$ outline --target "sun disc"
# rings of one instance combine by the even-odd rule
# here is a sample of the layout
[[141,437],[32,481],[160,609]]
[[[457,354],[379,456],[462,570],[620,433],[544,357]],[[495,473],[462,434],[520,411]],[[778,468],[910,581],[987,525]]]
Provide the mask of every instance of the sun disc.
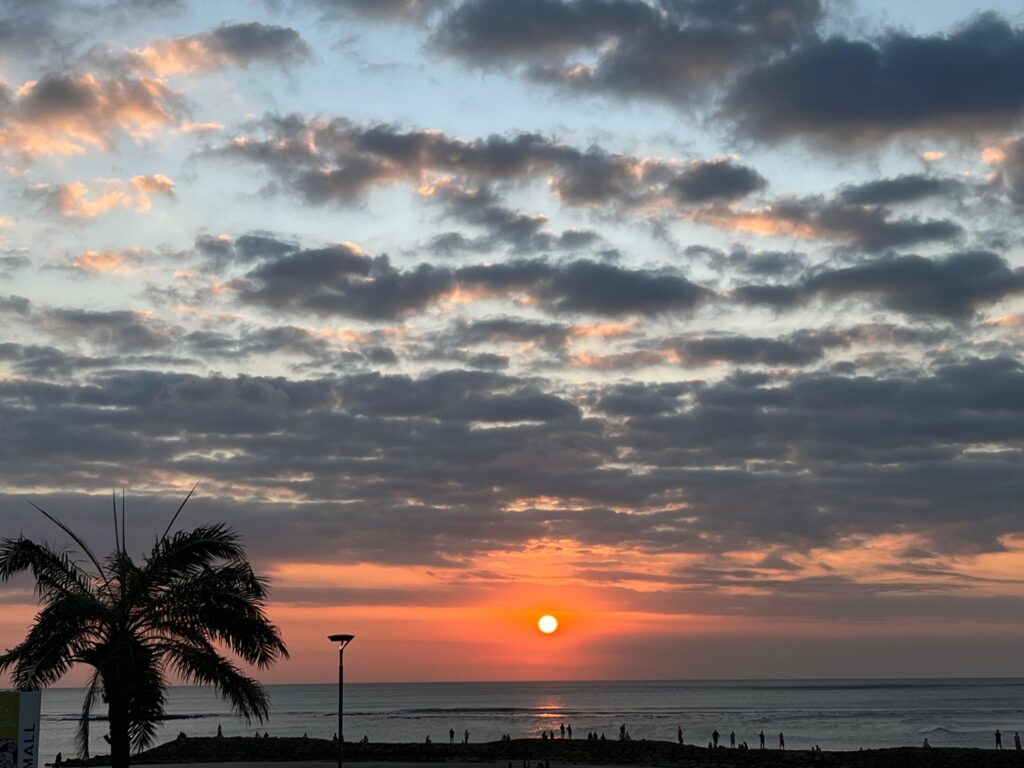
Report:
[[538,627],[540,631],[546,634],[550,634],[556,631],[558,627],[558,620],[553,616],[549,614],[541,617],[538,621]]

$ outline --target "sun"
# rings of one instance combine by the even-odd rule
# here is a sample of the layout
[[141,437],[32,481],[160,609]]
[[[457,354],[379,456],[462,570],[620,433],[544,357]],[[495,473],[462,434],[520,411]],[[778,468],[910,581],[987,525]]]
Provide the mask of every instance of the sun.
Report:
[[546,634],[554,633],[558,627],[558,620],[553,616],[549,614],[541,617],[538,621],[538,627],[540,631]]

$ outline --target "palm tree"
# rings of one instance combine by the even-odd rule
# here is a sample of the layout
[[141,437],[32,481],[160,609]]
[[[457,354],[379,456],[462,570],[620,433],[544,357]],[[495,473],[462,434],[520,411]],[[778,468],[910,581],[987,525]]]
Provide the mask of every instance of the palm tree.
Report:
[[220,652],[226,648],[247,664],[263,669],[289,655],[278,630],[266,617],[267,582],[255,575],[236,534],[223,524],[202,525],[190,531],[170,532],[190,493],[148,555],[138,565],[125,549],[123,495],[120,536],[114,507],[115,551],[100,562],[85,542],[65,524],[39,507],[35,507],[70,536],[85,555],[91,567],[81,565],[65,550],[21,537],[0,539],[0,584],[21,572],[32,572],[41,608],[22,643],[0,655],[0,672],[10,669],[12,682],[19,690],[37,690],[57,682],[73,665],[83,664],[93,668],[77,729],[79,751],[88,751],[88,720],[98,694],[107,705],[112,768],[128,768],[132,748],[138,751],[151,745],[162,717],[169,677],[197,685],[212,685],[243,718],[261,720],[268,715],[268,695],[261,685]]

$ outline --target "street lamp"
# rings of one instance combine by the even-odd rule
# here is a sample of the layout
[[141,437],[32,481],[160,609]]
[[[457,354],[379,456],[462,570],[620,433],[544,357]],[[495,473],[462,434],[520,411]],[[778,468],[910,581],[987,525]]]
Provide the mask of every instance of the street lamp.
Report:
[[334,634],[327,637],[330,641],[339,643],[339,673],[338,696],[338,739],[339,743],[338,750],[338,768],[343,768],[343,758],[344,742],[342,722],[343,712],[343,657],[344,651],[348,644],[354,639],[354,635],[348,634]]

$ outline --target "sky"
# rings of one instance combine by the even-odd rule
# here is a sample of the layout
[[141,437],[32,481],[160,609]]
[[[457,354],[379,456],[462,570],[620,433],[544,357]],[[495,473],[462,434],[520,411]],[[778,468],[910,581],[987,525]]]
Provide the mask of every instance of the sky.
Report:
[[[129,546],[141,555],[195,483],[181,526],[224,520],[242,535],[258,572],[272,580],[270,616],[280,626],[293,658],[260,676],[268,682],[332,682],[337,658],[325,635],[352,632],[345,677],[357,681],[746,678],[1024,675],[1018,642],[1024,627],[1024,238],[1024,16],[1018,3],[896,0],[122,0],[0,1],[0,532],[69,544],[27,501],[57,514],[101,550],[112,549],[110,490],[125,488]],[[19,643],[37,608],[30,582],[0,586],[0,647]],[[536,631],[544,612],[561,621],[552,636]]]

